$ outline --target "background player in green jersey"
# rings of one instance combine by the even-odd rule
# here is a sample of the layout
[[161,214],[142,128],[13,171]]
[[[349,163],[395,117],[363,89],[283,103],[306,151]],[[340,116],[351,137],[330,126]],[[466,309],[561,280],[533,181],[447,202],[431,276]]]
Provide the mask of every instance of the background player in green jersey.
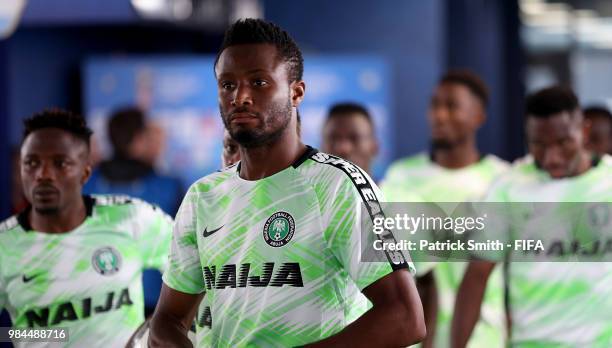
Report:
[[[532,205],[527,202],[603,202],[596,205],[609,211],[612,200],[612,162],[610,156],[594,157],[585,148],[587,130],[576,97],[571,90],[560,87],[549,87],[528,97],[526,104],[526,135],[530,156],[518,162],[495,182],[486,197],[486,202],[515,203],[514,207]],[[511,318],[510,346],[515,347],[610,347],[612,342],[612,267],[610,263],[569,262],[508,262],[509,307]],[[496,263],[489,261],[475,261],[470,263],[458,292],[452,326],[453,347],[465,347],[477,319],[484,289]],[[563,211],[561,204],[549,205],[550,209],[541,209],[536,213],[530,213],[506,223],[496,224],[493,232],[505,236],[516,233],[516,240],[528,232],[529,225],[541,231],[542,219],[553,221],[566,221],[572,212]],[[545,230],[545,235],[552,237],[575,234],[576,221],[570,221]],[[507,255],[509,261],[524,252],[520,251]],[[609,222],[604,218],[600,223],[605,224]],[[609,237],[611,229],[609,224],[607,231]],[[491,260],[490,256],[484,255],[484,259]]]
[[[394,162],[386,174],[381,187],[389,201],[400,202],[422,201],[431,202],[471,202],[481,200],[494,178],[507,169],[507,163],[492,155],[482,156],[476,145],[476,133],[485,120],[488,90],[483,81],[471,71],[458,70],[446,73],[440,80],[432,96],[428,116],[431,129],[431,153],[423,153]],[[423,344],[426,347],[447,347],[450,343],[449,334],[455,296],[466,267],[465,262],[417,263],[417,282],[423,303],[427,325],[428,336]],[[469,344],[475,347],[503,347],[505,338],[504,332],[503,279],[501,270],[495,273],[487,289],[480,320]]]
[[371,116],[368,110],[363,106],[356,103],[340,103],[332,106],[329,111],[323,127],[322,136],[322,151],[341,157],[350,161],[357,165],[368,173],[370,173],[371,164],[378,152],[378,142],[376,138],[374,124]]
[[[344,160],[319,152],[302,144],[298,135],[297,109],[305,94],[305,84],[302,80],[303,61],[299,48],[285,31],[270,23],[261,20],[247,19],[236,22],[227,32],[215,66],[222,119],[231,136],[240,144],[240,164],[200,179],[188,191],[176,219],[169,270],[165,273],[162,294],[152,322],[150,342],[155,347],[190,346],[185,335],[202,291],[212,307],[212,344],[219,347],[264,346],[269,347],[342,345],[354,347],[403,346],[416,342],[425,335],[420,302],[411,275],[406,269],[412,266],[401,253],[387,253],[389,262],[373,263],[360,262],[359,225],[363,201],[370,207],[377,207],[376,188],[362,170]],[[359,287],[374,306],[351,324],[348,315],[352,309],[345,307],[351,287]]]
[[141,277],[143,268],[162,269],[166,262],[171,234],[172,220],[159,209],[143,202],[124,197],[106,196],[82,196],[81,190],[91,171],[89,164],[89,140],[91,133],[82,117],[60,110],[53,110],[40,113],[25,121],[24,139],[21,148],[21,175],[24,193],[30,205],[25,211],[0,224],[0,308],[6,307],[16,328],[67,328],[69,341],[60,345],[68,347],[115,347],[125,345],[131,334],[144,320],[143,291]]

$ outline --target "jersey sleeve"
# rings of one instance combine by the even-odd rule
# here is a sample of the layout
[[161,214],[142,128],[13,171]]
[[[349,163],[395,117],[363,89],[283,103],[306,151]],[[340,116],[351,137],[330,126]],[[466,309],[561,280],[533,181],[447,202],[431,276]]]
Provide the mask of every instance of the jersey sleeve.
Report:
[[424,202],[423,198],[413,190],[407,182],[405,173],[402,173],[400,169],[396,165],[392,165],[386,173],[380,185],[380,189],[387,202]]
[[141,223],[143,229],[140,234],[141,238],[140,244],[142,247],[143,263],[145,268],[152,268],[157,269],[163,272],[166,268],[170,246],[172,233],[172,218],[163,211],[157,206],[142,202],[144,203],[139,204],[138,213],[138,218]]
[[[378,188],[365,173],[361,172],[357,180],[347,178],[338,183],[329,206],[325,208],[326,219],[325,234],[327,242],[333,254],[361,290],[383,277],[398,269],[407,268],[414,274],[414,267],[404,254],[398,251],[391,255],[384,251],[384,255],[379,255],[381,262],[365,262],[361,260],[361,254],[364,249],[362,243],[362,231],[361,227],[362,219],[373,219],[373,211],[364,205],[367,200],[367,206],[377,206],[380,210],[380,200],[381,194]],[[374,235],[370,230],[366,232]]]
[[197,194],[192,187],[187,193],[180,206],[173,227],[168,266],[163,275],[163,280],[166,285],[178,291],[186,293],[195,294],[201,293],[205,290],[197,242],[197,211],[196,198]]

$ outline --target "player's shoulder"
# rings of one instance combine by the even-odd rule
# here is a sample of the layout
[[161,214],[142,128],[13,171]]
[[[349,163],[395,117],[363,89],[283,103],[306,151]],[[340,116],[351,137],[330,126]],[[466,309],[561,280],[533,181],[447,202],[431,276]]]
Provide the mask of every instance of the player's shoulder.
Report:
[[491,190],[500,190],[517,186],[518,185],[529,183],[540,180],[542,173],[537,167],[533,158],[530,154],[516,160],[511,164],[494,180],[491,186]]
[[604,155],[600,157],[593,160],[597,162],[594,165],[585,176],[587,179],[598,183],[597,187],[605,182],[609,182],[608,178],[609,179],[612,173],[612,156],[608,155]]
[[538,176],[542,172],[538,167],[534,158],[529,154],[525,156],[516,160],[512,163],[508,172],[511,176],[512,175],[519,177],[526,177],[533,178]]
[[110,207],[121,207],[144,206],[149,206],[153,207],[154,205],[147,202],[141,199],[127,195],[119,194],[93,194],[88,196],[91,199],[92,203],[95,208]]
[[410,156],[401,158],[391,163],[387,171],[387,175],[408,172],[430,166],[432,162],[429,155],[424,152],[423,152]]
[[14,232],[18,232],[23,231],[23,229],[20,224],[19,221],[18,215],[14,215],[0,222],[0,237],[9,233]]
[[512,165],[508,162],[492,154],[487,154],[483,159],[483,164],[487,167],[496,172],[504,172],[508,170],[511,166]]
[[306,183],[312,187],[318,195],[325,196],[347,195],[346,198],[353,197],[361,197],[364,199],[368,197],[377,197],[379,193],[377,187],[367,173],[356,165],[347,160],[327,153],[317,151],[310,154],[306,160],[296,168]]
[[599,164],[604,170],[608,171],[612,170],[612,156],[607,154],[605,154],[600,158],[600,162]]
[[304,164],[296,168],[299,170],[303,167],[303,175],[316,179],[320,179],[330,181],[356,181],[371,180],[364,170],[355,164],[347,160],[340,157],[323,152],[317,151],[313,151],[308,157]]
[[0,223],[0,249],[3,248],[10,247],[14,241],[25,235],[26,230],[22,225],[20,221],[20,215],[14,215],[5,220]]
[[138,215],[143,213],[158,214],[166,214],[157,205],[138,198],[127,195],[113,194],[93,194],[86,197],[92,210],[96,212],[96,214],[103,214],[108,213],[113,214],[113,212],[124,211],[133,215]]
[[213,173],[207,175],[193,182],[187,191],[188,194],[196,193],[200,193],[212,191],[216,188],[220,186],[233,178],[237,176],[237,169],[240,162],[238,162],[232,165],[221,169]]

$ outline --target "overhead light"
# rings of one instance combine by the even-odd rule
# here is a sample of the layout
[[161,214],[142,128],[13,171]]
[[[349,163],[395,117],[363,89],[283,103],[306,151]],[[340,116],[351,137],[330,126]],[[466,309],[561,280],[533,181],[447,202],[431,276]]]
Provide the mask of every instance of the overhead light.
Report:
[[587,9],[577,9],[573,11],[572,10],[573,15],[578,18],[581,19],[592,19],[597,17],[597,13],[593,10]]
[[0,39],[4,39],[10,36],[16,29],[26,4],[26,0],[13,0],[9,1],[0,1]]
[[544,13],[546,9],[546,4],[541,0],[522,0],[520,3],[520,7],[521,11],[528,15],[539,15]]
[[140,13],[144,15],[152,16],[156,16],[164,12],[166,8],[167,4],[166,5],[166,0],[131,0],[133,7]]
[[192,0],[131,0],[132,5],[137,12],[144,18],[151,19],[174,20],[184,20],[190,17],[193,12],[193,5]]
[[193,11],[193,5],[191,1],[189,0],[174,0],[173,4],[172,5],[172,11],[174,19],[180,20],[184,20],[188,18],[192,15]]
[[239,19],[244,18],[263,18],[263,7],[259,0],[235,0],[233,4],[232,12],[230,16],[230,21],[233,22]]

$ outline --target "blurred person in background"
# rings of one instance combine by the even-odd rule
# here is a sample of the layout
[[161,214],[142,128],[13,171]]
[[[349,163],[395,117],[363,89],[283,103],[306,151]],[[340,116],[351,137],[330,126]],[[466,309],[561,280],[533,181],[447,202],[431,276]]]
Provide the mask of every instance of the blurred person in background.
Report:
[[101,162],[98,168],[94,171],[90,180],[85,186],[85,192],[127,194],[158,205],[167,213],[173,215],[178,209],[183,192],[183,187],[179,179],[162,175],[155,170],[155,166],[165,147],[165,137],[164,130],[158,125],[149,120],[145,114],[138,108],[121,108],[112,114],[107,125],[108,135],[113,153],[112,158]]
[[[155,169],[155,164],[164,151],[165,137],[163,129],[158,125],[150,121],[140,109],[131,107],[116,110],[109,119],[107,127],[109,140],[112,146],[113,156],[110,160],[102,161],[84,188],[84,193],[105,194],[123,194],[138,198],[157,205],[164,211],[172,216],[177,212],[183,193],[183,186],[178,178],[171,177],[159,174]],[[152,313],[159,297],[161,286],[161,274],[156,270],[146,270],[143,275],[143,284],[145,292],[145,306],[147,315]]]
[[[162,269],[166,265],[171,237],[172,219],[157,207],[136,199],[125,196],[82,195],[82,188],[91,173],[89,158],[91,132],[82,117],[63,110],[46,110],[26,120],[21,148],[21,183],[28,205],[23,211],[0,224],[0,308],[7,308],[15,328],[67,328],[69,341],[60,345],[75,347],[119,347],[125,345],[132,333],[144,320],[144,306],[141,273],[144,268]],[[15,342],[19,348],[32,344],[24,342]]]
[[[521,239],[522,232],[528,235],[530,227],[540,231],[548,219],[559,223],[544,231],[546,235],[544,249],[549,257],[537,262],[510,262],[526,253],[520,250],[502,256],[507,262],[508,305],[510,310],[511,328],[509,345],[513,347],[610,347],[612,333],[612,262],[570,262],[560,253],[551,253],[551,244],[561,242],[567,245],[574,244],[580,233],[610,239],[609,220],[611,214],[612,190],[612,158],[608,155],[592,155],[586,148],[588,124],[584,121],[576,95],[568,88],[553,86],[529,95],[526,102],[526,137],[530,155],[517,162],[493,184],[484,201],[505,203],[505,212],[519,205],[520,213],[495,225],[495,233],[505,237],[515,233],[514,239]],[[499,259],[494,260],[485,254],[469,264],[457,296],[452,327],[452,347],[465,347],[482,310],[481,305],[484,291]],[[578,227],[574,211],[567,209],[567,205],[549,204],[539,213],[524,211],[531,202],[588,202],[589,211],[579,214],[587,217],[589,222]],[[594,215],[593,207],[598,207],[598,214]],[[603,255],[610,250],[600,248]],[[577,252],[571,259],[578,260]],[[601,235],[604,227],[607,235]]]
[[374,124],[371,116],[368,110],[362,105],[355,103],[339,103],[332,106],[329,110],[322,131],[322,151],[332,154],[350,161],[357,165],[371,175],[371,165],[378,152],[378,142],[376,138]]
[[[388,202],[412,202],[421,200],[427,202],[473,202],[482,199],[494,179],[507,170],[508,164],[494,155],[484,155],[479,151],[476,141],[477,132],[486,120],[486,109],[488,101],[488,87],[474,72],[466,70],[451,70],[440,79],[432,95],[427,118],[431,128],[431,148],[429,153],[422,153],[396,161],[389,168],[380,186]],[[463,262],[415,263],[417,270],[417,281],[425,311],[428,336],[422,345],[426,347],[450,347],[450,329],[455,297],[467,265]],[[503,299],[504,289],[502,271],[498,270],[489,282],[483,302],[483,308],[470,343],[474,347],[505,347],[505,316]]]
[[240,160],[239,144],[230,136],[229,132],[225,128],[223,138],[222,167],[224,168],[230,166],[236,163]]
[[599,106],[594,106],[583,109],[584,118],[589,122],[589,132],[586,141],[586,145],[587,149],[598,155],[608,154],[612,154],[612,113],[607,108]]
[[90,163],[92,167],[93,168],[97,168],[102,161],[103,160],[99,142],[95,134],[92,134],[91,140],[90,143]]
[[22,189],[21,180],[21,154],[20,148],[14,148],[11,155],[11,212],[13,214],[20,212],[27,207],[28,203]]

